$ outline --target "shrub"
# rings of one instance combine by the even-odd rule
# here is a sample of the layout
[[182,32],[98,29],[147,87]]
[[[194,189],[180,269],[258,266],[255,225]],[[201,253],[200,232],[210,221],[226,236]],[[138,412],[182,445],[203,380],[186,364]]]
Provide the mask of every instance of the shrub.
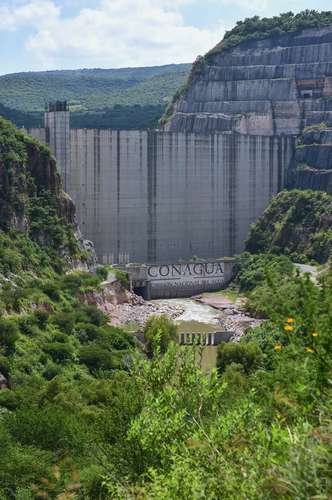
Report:
[[119,281],[123,288],[128,289],[129,289],[129,281],[128,274],[122,271],[117,269],[115,272],[116,279]]
[[72,295],[76,295],[77,293],[86,289],[93,288],[97,287],[100,282],[100,277],[87,272],[73,272],[66,275],[62,278],[62,282],[61,284],[63,288]]
[[110,346],[117,350],[127,350],[131,348],[135,345],[135,340],[132,334],[126,332],[120,328],[115,327],[111,326],[105,326],[102,328],[100,328],[100,338],[99,343],[106,346]]
[[146,346],[148,354],[151,357],[154,353],[158,351],[163,355],[167,350],[168,346],[171,341],[176,341],[178,332],[177,327],[174,323],[165,316],[152,316],[147,320],[144,330],[144,337],[146,341]]
[[87,343],[92,342],[96,340],[101,337],[100,327],[97,326],[93,324],[86,322],[80,322],[75,325],[75,335],[79,340],[82,343]]
[[247,374],[259,367],[263,360],[263,353],[257,344],[252,343],[250,344],[222,343],[218,348],[217,367],[220,372],[224,372],[228,366],[234,364],[241,365]]
[[20,401],[16,393],[10,389],[0,390],[0,406],[12,411],[16,409],[19,405]]
[[13,353],[15,349],[15,344],[19,337],[19,332],[18,325],[16,321],[11,319],[0,319],[0,347],[2,347],[6,355],[8,355]]
[[238,21],[235,27],[231,30],[226,32],[223,40],[205,56],[209,60],[216,54],[236,46],[241,43],[253,40],[260,40],[266,38],[283,35],[290,32],[295,32],[302,29],[309,28],[316,28],[332,25],[332,14],[330,11],[320,12],[308,9],[296,14],[292,12],[283,13],[279,15],[270,18],[255,16],[251,18],[247,18],[243,21]]
[[76,322],[83,322],[90,323],[99,327],[107,324],[108,320],[107,316],[103,312],[99,310],[95,306],[91,305],[87,305],[81,304],[76,310]]
[[74,328],[77,314],[77,311],[69,310],[71,311],[62,311],[56,314],[52,317],[52,322],[56,325],[64,332],[68,334],[70,334]]
[[72,345],[67,343],[59,342],[49,342],[44,345],[44,351],[50,355],[53,360],[58,363],[62,363],[64,362],[73,360],[74,354],[74,349]]
[[292,276],[295,268],[289,258],[285,256],[275,256],[267,254],[252,255],[248,251],[238,256],[235,270],[236,274],[236,283],[240,286],[240,291],[244,292],[249,291],[266,282],[267,278],[273,276],[279,281],[288,276]]
[[93,372],[101,370],[112,370],[119,367],[118,360],[114,354],[108,350],[99,345],[94,344],[90,345],[82,346],[79,352],[79,357],[80,363],[84,364]]
[[56,364],[51,361],[49,361],[46,366],[43,372],[43,375],[45,379],[49,381],[53,379],[61,373],[61,367],[57,364]]
[[10,365],[9,361],[7,357],[0,353],[0,373],[1,373],[6,377],[8,377],[10,370]]
[[5,420],[6,426],[13,437],[23,445],[32,446],[37,446],[42,449],[58,451],[81,450],[87,445],[84,441],[85,428],[81,418],[79,416],[68,409],[67,410],[52,404],[48,404],[42,408],[32,407],[22,408],[16,411],[14,415],[9,416]]
[[60,288],[58,284],[54,281],[48,281],[42,285],[41,289],[51,300],[56,302],[60,300]]
[[313,260],[319,263],[327,262],[332,251],[331,225],[332,215],[332,196],[321,191],[301,190],[283,191],[273,198],[263,214],[251,228],[246,244],[246,250],[254,254],[265,252],[267,254],[283,254],[288,256],[294,261],[307,262]]
[[108,269],[107,267],[103,267],[99,266],[101,267],[97,267],[96,272],[97,276],[102,280],[106,280],[108,276]]

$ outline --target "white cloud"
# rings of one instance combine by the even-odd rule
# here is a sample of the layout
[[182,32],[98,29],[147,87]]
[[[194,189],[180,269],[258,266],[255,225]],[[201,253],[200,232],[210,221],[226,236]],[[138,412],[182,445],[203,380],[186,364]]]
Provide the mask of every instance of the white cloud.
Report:
[[263,11],[275,3],[275,1],[273,0],[250,0],[248,3],[248,0],[223,0],[221,1],[222,5],[235,6],[246,9],[246,10],[259,11]]
[[83,8],[77,15],[69,18],[62,18],[60,10],[52,0],[32,0],[12,9],[0,8],[0,19],[7,16],[7,26],[0,25],[0,30],[9,29],[17,29],[23,25],[32,26],[33,30],[26,42],[26,48],[33,56],[37,57],[42,67],[114,67],[150,65],[192,61],[199,54],[204,53],[217,43],[222,37],[224,29],[221,23],[212,31],[185,24],[180,8],[182,4],[191,4],[194,0],[101,0],[97,8]]
[[22,4],[18,4],[14,7],[10,8],[9,6],[0,6],[0,31],[12,31],[24,26],[33,26],[37,28],[42,24],[51,22],[58,18],[61,10],[56,6],[52,0],[35,0]]

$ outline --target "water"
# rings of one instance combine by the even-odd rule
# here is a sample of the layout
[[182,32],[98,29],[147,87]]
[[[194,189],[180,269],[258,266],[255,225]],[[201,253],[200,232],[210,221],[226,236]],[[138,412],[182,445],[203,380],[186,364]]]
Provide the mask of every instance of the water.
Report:
[[[156,304],[172,306],[173,305],[179,306],[185,311],[178,317],[176,321],[179,333],[201,333],[216,332],[222,329],[221,323],[224,316],[222,312],[207,305],[199,303],[192,299],[166,299],[162,300],[154,301]],[[210,370],[216,366],[217,354],[217,346],[204,346],[201,362],[201,366],[203,370]]]
[[[220,330],[220,321],[223,317],[223,313],[208,305],[202,304],[192,299],[163,299],[165,300],[152,301],[157,304],[172,306],[172,305],[181,307],[184,311],[177,319],[178,324],[191,323],[201,325],[205,325],[206,331],[215,331]],[[194,332],[197,330],[191,330]]]

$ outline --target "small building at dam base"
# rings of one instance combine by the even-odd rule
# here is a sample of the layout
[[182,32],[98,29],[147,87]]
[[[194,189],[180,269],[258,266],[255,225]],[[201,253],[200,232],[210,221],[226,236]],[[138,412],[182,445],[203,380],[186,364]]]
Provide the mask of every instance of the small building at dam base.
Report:
[[129,264],[121,267],[129,276],[131,290],[140,295],[146,300],[185,297],[190,297],[203,292],[214,291],[227,287],[233,276],[233,271],[235,259],[228,258],[219,260],[181,262],[176,264]]

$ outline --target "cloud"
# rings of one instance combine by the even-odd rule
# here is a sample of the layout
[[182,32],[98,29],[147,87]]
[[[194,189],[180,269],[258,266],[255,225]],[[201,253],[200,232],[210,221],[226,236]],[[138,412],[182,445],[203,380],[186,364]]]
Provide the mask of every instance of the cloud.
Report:
[[21,2],[12,4],[12,7],[6,6],[0,6],[0,31],[11,31],[16,30],[24,26],[32,26],[37,28],[42,24],[44,25],[59,18],[60,10],[52,0],[35,0],[30,2],[21,4]]
[[195,0],[101,0],[96,8],[82,8],[75,16],[64,18],[58,6],[51,0],[32,0],[14,8],[0,8],[0,19],[3,12],[9,20],[6,28],[0,24],[0,29],[17,29],[25,25],[33,28],[26,42],[26,48],[33,57],[38,58],[42,67],[115,67],[164,64],[174,62],[186,62],[194,60],[197,55],[204,53],[217,43],[223,36],[224,28],[220,22],[212,31],[186,24],[181,13],[181,6],[193,3]]

